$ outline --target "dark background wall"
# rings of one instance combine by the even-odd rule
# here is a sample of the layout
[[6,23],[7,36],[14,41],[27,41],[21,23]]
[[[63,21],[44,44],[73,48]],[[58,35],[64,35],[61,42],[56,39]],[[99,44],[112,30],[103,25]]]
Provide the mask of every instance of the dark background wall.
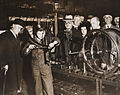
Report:
[[[61,6],[64,6],[66,12],[73,12],[78,11],[82,14],[95,13],[95,14],[97,13],[98,14],[111,13],[115,15],[120,15],[119,9],[120,7],[119,8],[120,4],[120,0],[0,0],[0,6],[1,4],[0,8],[3,7],[5,7],[0,10],[2,10],[7,9],[7,13],[8,12],[13,9],[15,9],[20,6],[23,6],[25,3],[29,5],[30,6],[36,6],[36,10],[39,9],[41,13],[42,12],[43,12],[44,9],[44,12],[48,12],[50,11],[51,13],[52,7],[55,6],[51,4],[54,2],[58,2],[61,3]],[[20,12],[15,11],[18,13]],[[47,2],[49,3],[44,3]]]
[[67,0],[68,2],[72,2],[74,6],[74,10],[75,9],[74,11],[79,11],[81,14],[85,14],[85,15],[89,14],[102,15],[107,14],[120,15],[120,10],[119,12],[120,6],[120,0]]
[[[61,12],[68,13],[73,13],[78,12],[82,15],[87,15],[91,14],[97,16],[103,16],[105,14],[110,14],[114,16],[120,16],[120,0],[0,0],[0,26],[4,26],[4,25],[7,21],[8,20],[8,16],[41,16],[49,14],[47,13],[52,13],[54,8],[54,2],[59,2],[62,9],[62,11],[60,10]],[[26,4],[27,6],[24,5]],[[27,8],[22,8],[25,7]]]

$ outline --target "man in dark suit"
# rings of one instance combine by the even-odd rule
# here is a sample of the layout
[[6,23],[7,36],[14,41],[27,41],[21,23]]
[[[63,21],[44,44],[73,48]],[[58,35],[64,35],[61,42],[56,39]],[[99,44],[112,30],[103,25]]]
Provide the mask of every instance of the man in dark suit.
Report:
[[71,57],[69,53],[71,52],[71,48],[72,44],[71,45],[72,39],[72,31],[73,23],[74,19],[73,21],[73,16],[69,14],[68,14],[66,15],[65,16],[64,20],[65,22],[64,38],[64,47],[65,55],[65,59],[66,65],[69,65],[67,66],[71,65]]
[[110,15],[104,15],[103,18],[105,22],[105,24],[102,28],[102,29],[106,29],[110,28],[115,29],[119,31],[120,31],[120,29],[113,25],[112,23],[113,17]]
[[[5,86],[3,89],[2,85],[0,89],[2,92],[0,92],[0,93],[4,93],[5,91],[5,95],[17,95],[18,91],[22,90],[21,89],[20,84],[21,86],[22,72],[22,59],[20,55],[20,44],[18,38],[18,34],[20,33],[24,26],[25,25],[23,20],[17,19],[15,20],[14,20],[10,30],[9,30],[5,32],[0,35],[0,66],[1,68],[5,66],[6,65],[8,65],[8,70],[6,74],[3,78],[6,76],[6,78],[5,82],[1,81],[0,84],[1,85],[5,84]],[[2,91],[4,88],[4,92]]]
[[74,21],[72,31],[72,52],[77,52],[81,50],[82,45],[81,41],[82,43],[82,34],[80,30],[80,24],[82,24],[81,19],[80,17],[82,16],[76,15],[74,17]]

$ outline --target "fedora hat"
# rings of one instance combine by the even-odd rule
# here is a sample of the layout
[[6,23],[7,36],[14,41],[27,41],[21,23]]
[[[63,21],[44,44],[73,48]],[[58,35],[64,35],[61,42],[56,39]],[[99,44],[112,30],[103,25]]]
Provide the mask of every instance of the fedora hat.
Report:
[[74,21],[73,18],[73,16],[71,15],[66,15],[64,19],[64,21]]
[[21,27],[25,27],[25,22],[23,20],[19,19],[15,19],[13,22],[13,24],[17,24],[23,26]]
[[104,19],[109,17],[110,18],[112,19],[112,16],[110,15],[104,15],[103,17]]

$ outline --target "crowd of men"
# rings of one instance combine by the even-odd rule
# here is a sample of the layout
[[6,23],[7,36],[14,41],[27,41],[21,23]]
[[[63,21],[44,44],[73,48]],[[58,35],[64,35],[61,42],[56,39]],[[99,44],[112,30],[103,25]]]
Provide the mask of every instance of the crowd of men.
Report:
[[[90,17],[92,18],[86,20],[83,16],[77,15],[74,16],[70,15],[66,15],[64,19],[62,21],[64,27],[60,27],[63,25],[58,23],[58,34],[57,36],[52,33],[47,32],[43,27],[41,27],[40,23],[34,24],[36,25],[30,24],[26,25],[24,21],[20,19],[16,19],[12,24],[10,29],[0,34],[0,44],[1,42],[0,49],[0,65],[1,69],[4,68],[5,72],[7,69],[7,73],[2,77],[2,81],[0,81],[0,93],[2,93],[6,95],[17,95],[17,94],[22,92],[22,80],[23,82],[22,73],[22,67],[23,63],[27,62],[31,64],[33,75],[33,77],[35,81],[35,95],[54,95],[53,83],[53,79],[51,69],[50,59],[52,55],[49,53],[53,50],[54,52],[55,47],[57,47],[56,52],[60,60],[64,60],[66,65],[71,65],[71,59],[75,59],[73,63],[77,63],[78,60],[75,58],[70,56],[71,54],[82,50],[83,39],[90,30],[97,29],[103,29],[112,28],[117,30],[120,31],[119,25],[119,21],[120,17],[115,17],[114,19],[114,23],[115,25],[112,24],[113,18],[111,15],[107,15],[103,16],[104,21],[104,25],[98,17]],[[113,34],[109,34],[115,37]],[[5,67],[7,66],[8,68]]]
[[[89,31],[97,29],[103,29],[103,30],[112,28],[113,29],[120,31],[119,25],[119,21],[120,17],[115,17],[114,20],[114,26],[113,23],[113,18],[112,16],[108,14],[109,15],[104,15],[103,17],[104,21],[99,19],[99,17],[95,16],[91,16],[91,18],[87,19],[84,18],[84,16],[77,15],[71,16],[73,15],[66,15],[63,21],[64,21],[64,23],[65,27],[63,28],[60,27],[60,31],[57,32],[59,32],[58,35],[59,39],[60,37],[62,44],[61,42],[61,47],[59,47],[63,50],[60,50],[65,52],[65,54],[61,54],[62,57],[65,58],[66,63],[68,64],[70,63],[70,59],[69,57],[71,56],[69,56],[71,52],[77,52],[81,51],[83,42],[83,40],[85,36]],[[116,39],[116,35],[113,33],[109,33],[109,35],[110,35],[115,39]],[[75,61],[74,63],[76,63]]]

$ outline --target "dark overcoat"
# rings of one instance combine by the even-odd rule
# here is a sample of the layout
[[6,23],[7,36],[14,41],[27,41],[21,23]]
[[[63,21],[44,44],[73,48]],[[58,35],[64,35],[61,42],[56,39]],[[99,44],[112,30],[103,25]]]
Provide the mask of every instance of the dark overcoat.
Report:
[[[5,92],[6,92],[9,93],[7,92],[17,91],[18,87],[19,87],[22,76],[22,59],[20,55],[20,46],[19,42],[14,36],[11,31],[7,31],[3,33],[0,36],[0,67],[2,67],[6,65],[7,63],[8,67],[8,70],[6,76],[5,88]],[[0,83],[1,86],[2,84],[3,86],[4,81],[3,83],[3,79]],[[3,76],[2,79],[4,78]],[[1,87],[2,90],[2,86]]]

